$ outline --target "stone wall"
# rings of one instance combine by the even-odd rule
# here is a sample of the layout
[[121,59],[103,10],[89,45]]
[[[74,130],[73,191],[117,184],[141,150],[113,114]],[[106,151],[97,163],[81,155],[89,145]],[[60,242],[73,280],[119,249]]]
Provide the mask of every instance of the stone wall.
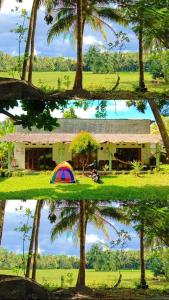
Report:
[[[92,133],[109,133],[136,134],[148,134],[150,133],[150,129],[151,121],[149,120],[136,120],[128,119],[130,120],[125,119],[119,120],[111,120],[105,119],[107,120],[95,119],[59,119],[58,122],[59,120],[60,127],[56,128],[53,132],[62,133],[77,133],[83,130],[88,131]],[[16,131],[19,132],[28,132],[28,130],[27,129],[23,129],[21,126],[17,126]],[[42,130],[38,130],[37,128],[33,128],[31,132],[35,133],[36,132],[45,132]]]

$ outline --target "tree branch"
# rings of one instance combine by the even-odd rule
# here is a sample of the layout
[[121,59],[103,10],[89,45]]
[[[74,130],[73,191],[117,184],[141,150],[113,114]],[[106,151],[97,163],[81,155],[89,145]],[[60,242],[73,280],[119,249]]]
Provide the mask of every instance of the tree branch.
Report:
[[21,100],[29,100],[33,101],[40,100],[54,101],[65,100],[78,100],[82,99],[93,100],[144,100],[142,99],[151,100],[157,99],[162,100],[169,100],[169,94],[154,92],[145,92],[147,93],[120,90],[114,91],[92,91],[82,90],[78,91],[74,90],[70,90],[63,92],[57,92],[50,94],[46,94],[40,89],[34,85],[30,85],[26,82],[21,80],[9,78],[0,78],[0,101]]

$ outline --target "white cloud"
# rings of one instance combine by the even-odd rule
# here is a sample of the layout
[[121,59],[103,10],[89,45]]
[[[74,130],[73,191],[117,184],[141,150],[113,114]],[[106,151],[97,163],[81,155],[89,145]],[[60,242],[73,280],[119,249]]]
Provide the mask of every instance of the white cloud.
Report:
[[5,0],[2,6],[2,8],[1,12],[7,14],[11,13],[11,9],[15,9],[15,7],[23,8],[27,10],[31,10],[32,5],[33,1],[34,0],[23,0],[23,3],[18,3],[17,1],[13,0],[14,1],[9,0]]
[[126,104],[127,100],[119,100],[115,101],[112,101],[111,105],[108,103],[107,111],[115,112],[119,113],[117,112],[126,112],[128,109],[129,111],[129,109]]
[[[86,119],[93,118],[94,118],[95,114],[95,107],[93,107],[95,106],[91,107],[86,111],[85,111],[81,108],[75,108],[75,112],[78,117],[83,119],[88,118]],[[57,118],[61,118],[63,117],[63,113],[62,112],[58,110],[54,110],[52,113],[52,116]]]
[[16,213],[16,208],[20,207],[18,206],[23,206],[25,208],[31,208],[29,209],[33,210],[35,209],[36,201],[32,200],[31,200],[24,202],[23,202],[19,200],[9,200],[8,202],[7,200],[6,211],[5,209],[6,213],[12,213],[10,214]]
[[86,242],[87,244],[91,244],[100,242],[101,243],[105,243],[105,240],[103,239],[101,239],[97,236],[99,235],[93,234],[87,234],[86,237]]
[[103,44],[104,43],[100,40],[97,40],[94,36],[90,35],[86,35],[88,36],[84,36],[83,40],[84,46],[97,45],[98,45],[102,46]]

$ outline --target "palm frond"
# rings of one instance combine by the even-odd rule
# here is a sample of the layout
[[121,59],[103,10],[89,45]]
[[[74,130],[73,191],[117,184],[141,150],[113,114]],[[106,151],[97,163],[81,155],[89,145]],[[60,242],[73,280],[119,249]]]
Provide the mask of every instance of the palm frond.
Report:
[[124,26],[127,26],[128,24],[128,22],[121,12],[119,10],[111,8],[98,8],[97,11],[98,16],[105,19],[110,21],[115,22]]
[[65,218],[60,219],[60,221],[56,222],[58,223],[54,225],[51,231],[51,241],[55,241],[53,240],[57,237],[56,236],[61,234],[65,231],[72,229],[74,225],[75,225],[79,218],[79,216],[75,214],[73,214],[68,217],[63,217]]
[[54,38],[62,33],[67,32],[69,32],[70,28],[76,20],[76,16],[72,15],[71,15],[69,16],[68,16],[59,20],[57,19],[51,28],[49,29],[47,39],[48,43],[50,43]]

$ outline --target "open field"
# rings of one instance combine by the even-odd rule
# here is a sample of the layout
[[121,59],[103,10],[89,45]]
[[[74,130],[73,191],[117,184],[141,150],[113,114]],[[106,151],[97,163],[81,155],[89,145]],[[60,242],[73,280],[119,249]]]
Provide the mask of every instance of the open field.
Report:
[[[51,269],[47,270],[37,270],[37,281],[42,284],[50,288],[59,287],[61,286],[61,276],[65,277],[64,278],[64,283],[65,287],[75,286],[78,272],[78,270],[70,269],[71,270],[58,269],[54,270]],[[86,280],[87,286],[95,288],[102,287],[104,288],[113,287],[117,281],[119,276],[118,272],[97,272],[94,270],[86,270]],[[122,288],[136,288],[136,286],[139,282],[140,274],[139,270],[128,270],[126,271],[122,271],[122,281],[119,287]],[[158,279],[155,280],[151,271],[146,271],[147,281],[150,289],[158,289],[160,290],[169,289],[169,284],[162,276],[160,280]],[[0,270],[0,274],[6,274],[17,275],[13,271],[7,270]],[[72,273],[72,284],[68,283],[67,278],[67,273]],[[21,275],[23,274],[18,274]]]
[[129,175],[115,175],[102,177],[103,184],[94,183],[91,178],[81,176],[77,176],[77,183],[73,184],[50,184],[50,179],[51,175],[47,174],[41,174],[27,175],[20,177],[0,178],[0,200],[19,199],[29,199],[44,200],[48,199],[59,200],[63,199],[66,200],[121,200],[146,199],[153,200],[164,199],[169,199],[169,174],[164,174],[159,173],[155,174],[148,174],[137,177],[131,174]]
[[[58,89],[58,78],[62,79],[61,80],[61,89],[67,89],[66,85],[65,75],[69,76],[70,84],[68,89],[72,89],[75,76],[75,72],[33,72],[33,83],[39,86],[43,83],[49,86],[54,87],[54,89]],[[113,87],[117,79],[116,74],[94,74],[90,72],[84,72],[84,88],[90,90],[104,89],[109,90]],[[120,90],[130,90],[132,91],[138,86],[139,74],[138,72],[120,72],[119,74],[121,78],[119,87],[117,88]],[[150,73],[146,72],[145,75],[145,81],[149,91],[163,92],[169,89],[169,87],[162,79],[159,84],[152,83],[152,77]],[[0,72],[0,77],[12,77],[8,73],[4,73]]]

